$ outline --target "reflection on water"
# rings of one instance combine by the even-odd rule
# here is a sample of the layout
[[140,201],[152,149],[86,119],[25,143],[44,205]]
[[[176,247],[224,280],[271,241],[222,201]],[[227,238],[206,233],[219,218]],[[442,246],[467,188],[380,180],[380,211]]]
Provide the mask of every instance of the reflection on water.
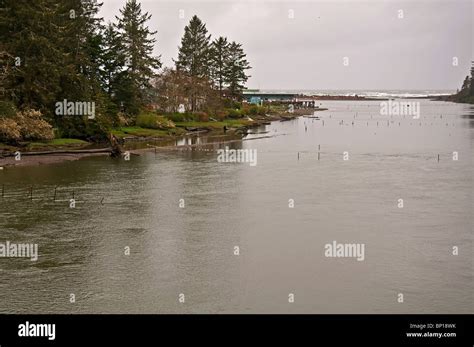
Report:
[[139,139],[135,140],[128,140],[125,145],[125,149],[133,150],[134,149],[141,149],[153,147],[188,146],[204,145],[208,144],[221,142],[226,141],[234,141],[242,139],[242,135],[231,132],[219,134],[213,132],[209,134],[188,134],[180,138],[175,139],[175,138],[156,139],[148,141],[144,141]]
[[[98,157],[47,166],[15,168],[0,171],[1,184],[5,186],[4,197],[0,199],[0,241],[39,243],[40,258],[36,263],[23,259],[0,258],[0,313],[78,312],[151,313],[309,312],[314,313],[472,313],[472,120],[462,117],[473,113],[469,106],[438,102],[422,101],[420,119],[380,116],[378,102],[322,102],[330,110],[317,113],[322,119],[302,118],[256,129],[242,141],[229,144],[231,148],[258,149],[258,165],[217,163],[215,151],[150,152],[127,161]],[[365,260],[361,262],[348,258],[325,258],[324,245],[333,241],[365,243]],[[397,303],[397,293],[404,293],[404,304]],[[76,209],[68,208],[71,197],[76,199]],[[452,256],[452,246],[459,246],[459,256]],[[288,293],[295,293],[295,303],[288,303]],[[185,294],[185,304],[178,303],[179,293]],[[201,141],[216,142],[201,136],[190,141]],[[399,198],[404,199],[404,209],[396,207]],[[452,161],[453,151],[459,152],[459,161]],[[234,255],[234,246],[240,247],[240,255]],[[344,151],[349,152],[349,160],[343,161]],[[75,304],[69,301],[72,292],[76,298]],[[289,208],[289,199],[294,199],[294,208]],[[127,246],[131,255],[123,254]]]

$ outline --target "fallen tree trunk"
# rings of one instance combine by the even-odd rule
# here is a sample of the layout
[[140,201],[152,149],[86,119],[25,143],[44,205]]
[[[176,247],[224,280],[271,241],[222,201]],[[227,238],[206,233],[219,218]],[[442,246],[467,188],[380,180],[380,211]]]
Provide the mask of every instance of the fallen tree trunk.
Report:
[[[112,153],[114,149],[110,148],[101,148],[103,149],[99,149],[77,150],[54,150],[48,151],[26,152],[20,152],[21,156],[43,155],[64,154],[71,154],[104,153]],[[15,152],[11,152],[7,153],[0,153],[0,157],[5,157],[16,156]]]
[[110,134],[108,140],[109,138],[109,142],[111,145],[111,156],[117,158],[121,157],[123,152],[119,139],[118,139],[112,134]]

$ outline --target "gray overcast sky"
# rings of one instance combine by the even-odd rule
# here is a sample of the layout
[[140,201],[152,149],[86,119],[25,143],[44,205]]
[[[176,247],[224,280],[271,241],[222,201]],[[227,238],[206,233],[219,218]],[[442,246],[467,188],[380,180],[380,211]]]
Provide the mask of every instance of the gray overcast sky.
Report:
[[[172,66],[186,25],[195,13],[205,22],[211,37],[225,36],[242,44],[252,67],[248,87],[264,89],[306,89],[310,90],[339,89],[361,90],[366,89],[458,89],[464,78],[469,72],[473,55],[473,0],[352,1],[235,1],[193,1],[141,0],[142,9],[151,14],[150,28],[157,31],[155,53],[161,55],[164,66]],[[126,0],[104,0],[101,15],[107,20],[113,20]],[[458,57],[459,65],[453,67],[453,57]],[[344,57],[349,57],[349,66],[343,66]],[[184,9],[184,19],[179,18],[179,11]],[[403,19],[399,19],[399,10],[403,11]]]

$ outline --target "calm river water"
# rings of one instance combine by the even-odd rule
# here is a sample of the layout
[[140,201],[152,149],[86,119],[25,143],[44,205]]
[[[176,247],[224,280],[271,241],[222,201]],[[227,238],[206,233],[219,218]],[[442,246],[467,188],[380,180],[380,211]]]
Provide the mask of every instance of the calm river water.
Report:
[[[130,161],[98,157],[45,166],[10,168],[0,171],[0,183],[5,185],[4,197],[0,199],[0,241],[38,243],[39,260],[0,258],[0,313],[424,313],[473,313],[473,160],[474,110],[472,106],[421,100],[421,118],[380,115],[380,102],[321,101],[330,110],[316,113],[321,120],[303,117],[293,121],[272,123],[230,147],[257,150],[257,165],[217,162],[216,147],[206,151],[159,151],[131,157]],[[325,245],[334,241],[341,243],[360,243],[365,245],[365,259],[325,257]],[[76,208],[69,208],[69,200],[74,195]],[[404,298],[403,304],[397,301],[400,292]],[[289,302],[289,293],[294,294],[294,303]],[[459,160],[453,160],[453,152],[458,152]],[[458,247],[459,255],[453,255],[453,247]],[[289,199],[294,199],[294,208],[289,207]],[[184,294],[184,303],[179,302],[179,294]],[[236,246],[241,250],[239,255],[233,254]],[[343,152],[347,152],[349,160],[343,160]],[[184,208],[179,207],[180,199],[184,199]],[[75,303],[70,302],[71,294],[75,294]],[[403,209],[397,206],[403,198]],[[29,197],[33,185],[33,200]]]

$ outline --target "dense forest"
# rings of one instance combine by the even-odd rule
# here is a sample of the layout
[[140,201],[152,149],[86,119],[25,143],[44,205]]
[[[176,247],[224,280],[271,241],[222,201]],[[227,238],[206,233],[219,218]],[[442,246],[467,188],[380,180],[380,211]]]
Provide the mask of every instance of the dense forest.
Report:
[[98,16],[102,4],[95,0],[0,0],[0,142],[8,143],[59,138],[74,138],[100,141],[106,138],[112,129],[127,126],[140,126],[157,129],[172,126],[173,121],[204,121],[243,117],[241,95],[249,76],[247,72],[250,68],[242,45],[223,37],[212,38],[201,19],[194,15],[185,28],[173,67],[163,67],[159,57],[152,54],[159,47],[158,34],[148,29],[152,16],[143,11],[138,0],[127,0],[113,23],[106,23]]

